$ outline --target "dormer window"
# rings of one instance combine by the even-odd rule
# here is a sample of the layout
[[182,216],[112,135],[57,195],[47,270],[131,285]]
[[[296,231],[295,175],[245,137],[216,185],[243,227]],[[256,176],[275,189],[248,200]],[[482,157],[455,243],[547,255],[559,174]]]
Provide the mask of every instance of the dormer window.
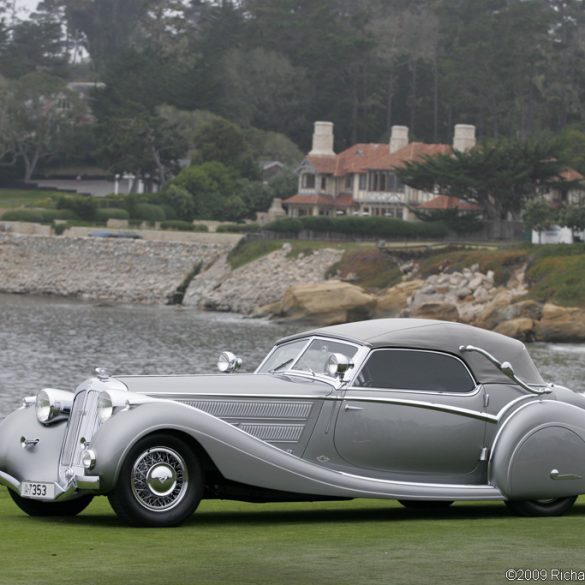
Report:
[[315,175],[310,173],[304,173],[302,176],[301,180],[301,184],[303,189],[314,189],[315,187]]

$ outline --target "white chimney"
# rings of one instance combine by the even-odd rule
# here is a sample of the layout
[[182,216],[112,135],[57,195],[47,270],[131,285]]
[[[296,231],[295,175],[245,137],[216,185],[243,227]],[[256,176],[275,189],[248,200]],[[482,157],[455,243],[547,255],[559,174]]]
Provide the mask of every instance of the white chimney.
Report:
[[318,121],[314,123],[314,132],[313,136],[312,149],[308,155],[334,155],[333,145],[334,141],[333,127],[333,123],[329,122]]
[[390,143],[389,146],[391,154],[403,148],[409,144],[409,131],[408,127],[404,126],[392,126],[391,129]]
[[464,152],[473,148],[476,144],[476,137],[475,135],[476,129],[474,125],[458,124],[455,127],[453,143],[453,150]]

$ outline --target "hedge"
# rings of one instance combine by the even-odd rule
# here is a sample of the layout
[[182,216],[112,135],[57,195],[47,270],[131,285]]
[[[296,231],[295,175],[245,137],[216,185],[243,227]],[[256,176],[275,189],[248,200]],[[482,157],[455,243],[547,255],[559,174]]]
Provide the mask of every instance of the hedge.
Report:
[[255,233],[260,231],[261,227],[255,223],[243,224],[231,223],[226,224],[221,224],[217,227],[216,232],[223,233]]
[[118,208],[102,208],[98,209],[96,219],[99,221],[106,221],[109,219],[128,220],[130,216],[128,212],[124,209]]
[[131,210],[132,218],[150,222],[165,221],[166,217],[164,209],[160,206],[146,203],[138,203]]
[[6,211],[2,216],[3,221],[18,221],[38,223],[50,223],[56,219],[71,220],[78,219],[77,215],[70,209],[15,209]]
[[204,224],[193,224],[187,221],[179,220],[168,220],[160,222],[161,229],[168,230],[190,231],[201,232],[208,232],[208,226]]
[[323,232],[357,235],[370,235],[380,237],[420,238],[442,238],[448,234],[448,227],[442,222],[423,223],[406,221],[398,219],[381,217],[350,217],[334,218],[326,216],[309,216],[300,218],[285,218],[266,225],[264,229],[277,232],[299,232],[303,229],[318,232]]

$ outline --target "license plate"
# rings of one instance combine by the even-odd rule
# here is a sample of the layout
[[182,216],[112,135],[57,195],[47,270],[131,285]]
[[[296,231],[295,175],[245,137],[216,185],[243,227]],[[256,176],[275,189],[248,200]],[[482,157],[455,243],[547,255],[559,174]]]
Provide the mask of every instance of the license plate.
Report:
[[55,486],[53,483],[37,482],[22,482],[20,488],[20,493],[22,497],[37,499],[44,499],[53,500],[55,497]]

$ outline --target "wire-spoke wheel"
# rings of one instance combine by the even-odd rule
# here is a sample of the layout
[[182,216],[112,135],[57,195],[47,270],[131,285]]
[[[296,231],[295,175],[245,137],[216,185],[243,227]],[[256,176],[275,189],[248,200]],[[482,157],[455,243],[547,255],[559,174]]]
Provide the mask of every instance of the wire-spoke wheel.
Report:
[[145,526],[173,526],[181,523],[193,513],[202,497],[203,485],[202,471],[196,456],[186,443],[173,435],[160,433],[143,438],[133,447],[124,461],[116,488],[109,496],[110,503],[120,519],[134,525]]
[[572,496],[566,497],[527,501],[506,501],[506,505],[517,515],[524,516],[561,516],[570,510],[578,496]]

